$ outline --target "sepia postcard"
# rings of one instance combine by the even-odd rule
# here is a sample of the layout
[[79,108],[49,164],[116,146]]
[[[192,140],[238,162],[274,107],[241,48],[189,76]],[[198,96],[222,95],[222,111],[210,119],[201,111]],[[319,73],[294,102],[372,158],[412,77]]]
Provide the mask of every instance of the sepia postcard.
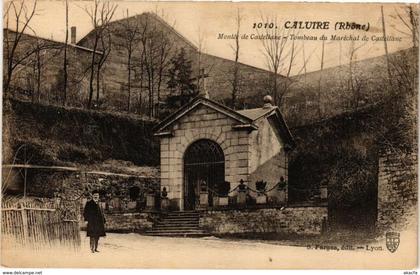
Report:
[[3,2],[3,35],[1,221],[1,266],[5,271],[17,268],[307,269],[416,269],[418,255],[418,184],[417,117],[419,33],[419,5],[399,3],[178,2],[38,0],[8,0]]

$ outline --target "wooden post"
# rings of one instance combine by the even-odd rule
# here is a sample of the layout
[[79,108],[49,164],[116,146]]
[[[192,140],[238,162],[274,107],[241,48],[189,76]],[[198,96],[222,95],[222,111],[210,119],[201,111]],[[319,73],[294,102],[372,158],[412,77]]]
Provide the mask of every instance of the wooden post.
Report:
[[28,222],[27,218],[26,209],[21,205],[20,204],[21,209],[22,223],[23,234],[24,236],[24,240],[27,240],[28,238]]
[[24,198],[26,198],[27,184],[27,169],[26,167],[28,163],[26,159],[26,148],[25,146],[24,155],[25,162],[24,175]]

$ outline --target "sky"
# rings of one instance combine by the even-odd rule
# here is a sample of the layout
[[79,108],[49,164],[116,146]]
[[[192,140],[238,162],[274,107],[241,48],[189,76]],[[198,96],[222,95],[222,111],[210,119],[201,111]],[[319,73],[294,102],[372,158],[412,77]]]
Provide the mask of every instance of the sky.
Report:
[[[320,70],[323,43],[319,38],[324,34],[328,39],[324,45],[324,68],[335,66],[349,62],[349,51],[351,47],[359,48],[354,56],[354,60],[360,60],[384,54],[384,41],[372,41],[372,36],[382,36],[381,5],[377,4],[352,4],[300,3],[258,2],[235,3],[229,2],[151,2],[129,1],[110,2],[118,6],[112,20],[117,20],[126,16],[127,11],[130,16],[152,11],[156,12],[188,40],[197,45],[200,37],[203,37],[204,52],[229,59],[234,59],[234,52],[232,48],[235,40],[229,39],[218,39],[221,33],[227,35],[236,33],[237,24],[236,19],[238,11],[241,17],[240,36],[248,34],[248,39],[240,39],[239,62],[262,68],[267,70],[267,63],[264,53],[262,40],[256,39],[250,39],[251,35],[262,34],[267,32],[265,28],[258,29],[258,23],[273,23],[279,32],[284,29],[286,21],[311,22],[329,22],[329,29],[313,30],[314,29],[287,30],[289,40],[286,44],[285,52],[289,52],[292,44],[291,33],[300,36],[316,36],[319,40],[295,40],[296,57],[292,66],[291,75],[303,73],[306,59],[306,72]],[[37,10],[36,15],[30,23],[31,28],[39,36],[63,42],[65,35],[65,2],[60,0],[50,1],[37,1]],[[397,12],[408,22],[404,12],[404,4],[383,4],[386,34],[400,41],[388,41],[389,53],[411,47],[413,42],[408,34],[408,29],[397,16]],[[69,0],[69,26],[77,26],[77,39],[79,40],[92,29],[90,19],[86,12],[92,5],[92,1],[73,1]],[[334,29],[336,22],[355,22],[362,25],[369,25],[369,31],[361,30],[346,30],[338,31]],[[360,40],[365,34],[369,40],[352,42],[346,41],[331,41],[330,36],[334,34],[359,36]],[[285,58],[280,73],[286,74],[289,62],[288,55],[283,54]],[[30,7],[33,2],[27,0],[26,4]]]

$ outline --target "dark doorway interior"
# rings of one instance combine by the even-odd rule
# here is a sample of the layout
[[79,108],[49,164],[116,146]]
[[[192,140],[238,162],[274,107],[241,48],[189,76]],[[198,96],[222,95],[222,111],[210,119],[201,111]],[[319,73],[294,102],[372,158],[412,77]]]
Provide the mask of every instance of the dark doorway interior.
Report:
[[184,210],[193,210],[200,206],[199,198],[201,190],[208,190],[208,205],[213,207],[213,200],[214,192],[218,183],[223,183],[225,180],[225,163],[224,154],[221,148],[217,143],[207,139],[201,139],[191,144],[185,152],[184,157]]

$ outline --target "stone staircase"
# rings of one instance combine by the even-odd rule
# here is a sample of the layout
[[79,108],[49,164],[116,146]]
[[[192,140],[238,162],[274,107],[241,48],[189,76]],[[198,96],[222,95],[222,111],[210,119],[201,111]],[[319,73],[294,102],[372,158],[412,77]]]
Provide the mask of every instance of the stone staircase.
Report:
[[155,236],[180,237],[198,237],[209,236],[210,234],[199,228],[199,213],[195,211],[179,211],[177,212],[168,212],[167,214],[163,214],[161,218],[154,224],[152,229],[146,232],[146,235]]

